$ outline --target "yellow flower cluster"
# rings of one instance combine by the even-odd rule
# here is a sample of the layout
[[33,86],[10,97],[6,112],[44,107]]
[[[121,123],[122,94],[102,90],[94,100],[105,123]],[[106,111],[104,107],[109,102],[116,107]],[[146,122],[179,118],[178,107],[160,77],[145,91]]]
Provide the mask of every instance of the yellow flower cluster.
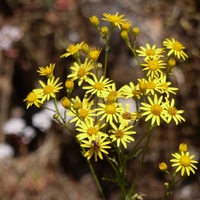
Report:
[[[89,150],[84,152],[84,156],[90,159],[94,154],[95,162],[98,158],[103,159],[103,154],[108,154],[110,148],[127,148],[127,144],[134,141],[133,135],[136,134],[134,127],[137,122],[145,117],[145,121],[151,120],[150,126],[159,126],[162,121],[169,123],[174,120],[176,125],[185,120],[182,116],[183,110],[178,110],[175,105],[175,98],[171,98],[171,95],[175,95],[178,88],[170,86],[173,84],[168,79],[176,62],[174,57],[186,59],[188,55],[183,51],[185,47],[179,42],[173,39],[171,40],[167,39],[163,42],[164,46],[158,49],[155,45],[146,44],[138,49],[131,45],[131,36],[135,40],[139,33],[139,28],[135,27],[131,29],[131,24],[128,19],[124,19],[124,15],[114,14],[110,14],[104,13],[102,20],[109,22],[109,26],[100,26],[100,20],[95,16],[90,17],[90,21],[99,32],[105,44],[105,63],[99,63],[98,60],[103,48],[90,47],[88,43],[82,42],[75,44],[70,44],[61,58],[66,58],[71,56],[76,60],[70,68],[71,72],[67,77],[65,84],[66,96],[61,99],[61,103],[66,110],[66,115],[72,118],[70,123],[74,123],[77,132],[76,136],[80,143],[80,146]],[[133,53],[145,77],[138,79],[137,83],[131,82],[126,84],[122,87],[117,89],[115,84],[106,74],[109,46],[109,41],[115,27],[121,31],[121,36]],[[46,76],[47,82],[39,81],[41,88],[37,88],[30,92],[25,99],[28,108],[33,105],[39,107],[43,105],[45,101],[52,99],[56,99],[56,94],[63,88],[59,82],[59,78],[55,77],[54,73],[55,63],[48,66],[39,68],[38,72],[40,76]],[[136,105],[136,110],[131,112],[129,104],[125,105],[120,103],[119,99],[132,99],[132,104]],[[75,87],[80,87],[84,93],[84,97],[75,96],[75,98],[70,97]],[[67,117],[59,116],[63,119]],[[164,53],[169,50],[167,54]],[[66,125],[64,120],[62,122]]]

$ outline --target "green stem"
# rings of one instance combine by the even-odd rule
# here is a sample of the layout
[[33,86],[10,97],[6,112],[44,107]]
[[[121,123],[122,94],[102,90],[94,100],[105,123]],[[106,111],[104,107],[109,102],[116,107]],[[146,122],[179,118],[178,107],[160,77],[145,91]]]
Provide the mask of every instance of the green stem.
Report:
[[150,126],[149,125],[148,132],[147,131],[148,135],[144,151],[143,152],[141,160],[139,166],[137,170],[136,175],[133,181],[133,183],[130,190],[129,194],[129,198],[133,195],[135,186],[136,184],[141,171],[143,163],[144,163],[144,159],[146,155],[150,140],[151,133],[152,131],[152,127]]
[[106,198],[104,194],[103,190],[99,181],[97,177],[93,167],[90,161],[91,160],[87,160],[88,164],[89,167],[93,177],[95,181],[101,195],[104,200],[106,200]]

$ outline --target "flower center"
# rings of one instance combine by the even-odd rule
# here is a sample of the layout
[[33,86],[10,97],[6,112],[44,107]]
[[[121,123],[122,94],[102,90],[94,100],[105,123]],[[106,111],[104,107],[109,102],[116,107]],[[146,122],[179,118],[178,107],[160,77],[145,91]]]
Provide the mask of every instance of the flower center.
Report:
[[79,48],[76,46],[72,44],[68,47],[67,51],[68,49],[68,52],[73,54],[74,53],[78,52]]
[[177,51],[179,51],[183,49],[183,46],[180,42],[176,41],[173,43],[173,49]]
[[155,60],[151,60],[148,64],[148,65],[150,69],[150,70],[154,71],[158,69],[158,62]]
[[44,94],[49,94],[53,92],[54,87],[51,85],[46,85],[48,86],[44,87]]
[[153,81],[148,81],[150,82],[146,83],[147,87],[147,89],[153,89],[157,86],[156,85]]
[[98,131],[98,129],[94,127],[91,127],[87,129],[87,133],[89,136],[96,135],[97,135]]
[[120,19],[119,18],[119,17],[114,16],[110,16],[110,19],[109,19],[111,23],[118,23]]
[[105,112],[108,114],[114,114],[116,110],[116,109],[115,105],[111,104],[108,104],[105,109]]
[[88,111],[85,109],[79,109],[79,111],[78,112],[81,118],[86,118],[88,114]]
[[92,140],[90,145],[93,150],[94,148],[94,151],[99,150],[100,146],[98,142],[96,140]]
[[149,56],[154,56],[155,54],[155,50],[151,49],[147,49],[146,51],[146,55]]
[[124,134],[125,133],[121,130],[116,130],[115,135],[116,138],[123,138]]
[[78,71],[77,76],[80,78],[84,77],[86,75],[87,71],[85,68],[80,68]]
[[137,96],[139,99],[140,93],[140,91],[136,89],[133,89],[132,92],[133,96]]
[[169,109],[167,110],[169,115],[174,116],[177,114],[177,109],[174,107],[169,107],[171,108],[167,108]]
[[181,156],[180,160],[180,164],[187,167],[188,166],[190,166],[191,161],[189,157],[185,155],[183,156]]
[[125,112],[122,114],[122,118],[125,119],[131,119],[131,113],[129,112]]
[[98,90],[102,90],[104,88],[104,84],[100,82],[96,82],[98,83],[95,83],[93,87]]
[[156,116],[160,115],[163,109],[160,105],[156,104],[154,104],[155,105],[152,105],[151,109],[151,113],[154,115],[158,115]]
[[28,95],[27,100],[29,102],[35,102],[37,99],[37,95],[33,92],[32,92]]

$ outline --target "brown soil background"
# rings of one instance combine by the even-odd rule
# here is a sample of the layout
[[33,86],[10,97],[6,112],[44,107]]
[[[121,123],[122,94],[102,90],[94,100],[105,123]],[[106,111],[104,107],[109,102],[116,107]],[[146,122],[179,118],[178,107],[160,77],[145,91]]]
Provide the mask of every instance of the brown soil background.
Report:
[[[23,144],[20,137],[13,135],[8,137],[3,134],[2,127],[8,118],[15,116],[21,116],[31,125],[31,115],[39,110],[35,108],[26,109],[23,100],[32,89],[39,78],[36,72],[39,66],[45,66],[51,63],[56,63],[56,74],[64,81],[68,73],[68,69],[73,59],[58,59],[70,43],[84,41],[97,47],[101,45],[98,33],[87,18],[96,14],[100,19],[103,13],[122,13],[131,21],[132,25],[140,28],[141,32],[138,38],[138,47],[147,43],[154,44],[161,46],[164,39],[173,37],[183,43],[190,58],[183,62],[179,62],[171,81],[180,88],[176,100],[179,108],[185,110],[186,123],[178,126],[172,124],[168,126],[164,125],[155,130],[149,148],[149,152],[146,158],[142,173],[137,185],[137,191],[146,194],[144,200],[160,200],[164,191],[163,182],[169,178],[158,170],[159,162],[170,160],[170,153],[176,151],[178,146],[181,142],[187,143],[191,152],[195,154],[195,158],[199,161],[200,155],[200,63],[200,0],[188,0],[123,0],[55,0],[0,0],[0,28],[6,24],[18,26],[24,33],[23,38],[6,51],[0,51],[0,98],[1,106],[0,115],[1,119],[0,124],[1,128],[0,137],[1,141],[6,141],[14,147],[16,154],[14,158],[0,161],[0,200],[101,200],[98,190],[90,173],[86,162],[80,154],[80,149],[71,136],[57,124],[53,124],[49,132],[45,134],[38,131],[37,136],[31,144],[27,145]],[[109,60],[109,66],[108,75],[116,82],[118,87],[141,76],[132,57],[117,32],[111,42],[111,54]],[[196,174],[184,179],[174,190],[170,200],[200,200],[200,174],[199,169]],[[119,195],[118,189],[108,182],[102,182],[108,200],[119,200]],[[106,162],[102,161],[96,164],[97,173],[101,176],[110,172]],[[138,160],[136,159],[129,163],[128,176],[133,177]],[[138,131],[142,132],[141,128],[137,127]]]

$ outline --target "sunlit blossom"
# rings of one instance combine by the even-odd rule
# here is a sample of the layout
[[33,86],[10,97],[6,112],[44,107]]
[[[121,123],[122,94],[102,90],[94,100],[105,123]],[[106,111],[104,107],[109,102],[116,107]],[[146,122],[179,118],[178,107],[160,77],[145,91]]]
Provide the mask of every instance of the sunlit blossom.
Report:
[[40,76],[46,76],[47,78],[51,78],[53,75],[54,70],[55,66],[55,62],[54,64],[50,63],[50,65],[45,67],[39,67],[39,70],[36,71],[38,72]]
[[163,57],[162,53],[164,52],[164,48],[156,48],[156,45],[151,46],[148,42],[146,45],[146,47],[140,46],[140,50],[136,50],[136,51],[138,54],[138,56],[145,57],[145,59],[147,59],[157,57]]
[[82,64],[78,64],[76,61],[73,66],[70,67],[70,68],[72,72],[72,73],[68,75],[68,79],[69,78],[73,81],[78,79],[78,85],[81,86],[81,83],[82,85],[83,81],[87,81],[88,79],[88,75],[91,74],[90,70],[94,68],[93,64],[90,62],[88,58],[86,58],[84,63]]
[[168,49],[169,49],[169,51],[167,55],[170,56],[172,54],[173,54],[178,57],[178,59],[182,58],[184,61],[187,57],[188,59],[188,55],[183,51],[185,48],[181,43],[173,38],[170,40],[171,39],[166,39],[163,43],[164,46]]
[[153,125],[155,124],[159,126],[161,121],[161,119],[166,120],[165,113],[166,113],[165,108],[166,108],[166,104],[162,102],[163,97],[157,98],[159,97],[155,94],[153,99],[150,97],[148,97],[148,99],[149,103],[142,102],[141,105],[140,109],[144,111],[142,114],[142,116],[146,116],[146,117],[145,121],[149,121],[151,118],[151,125]]
[[116,12],[118,13],[111,15],[113,14],[108,13],[104,13],[103,16],[106,17],[101,19],[109,22],[113,25],[119,27],[117,28],[121,29],[120,25],[122,25],[125,21],[126,23],[127,19],[123,19],[124,15],[125,16],[124,14],[118,15],[120,13]]
[[136,133],[137,132],[133,131],[133,127],[132,125],[128,125],[128,126],[124,123],[120,124],[118,128],[114,123],[111,123],[111,125],[112,129],[108,131],[111,133],[110,139],[111,138],[113,143],[115,140],[117,143],[117,147],[120,147],[121,142],[125,149],[126,147],[127,149],[127,143],[133,142],[134,140],[134,139],[131,135]]
[[195,174],[195,170],[197,170],[197,167],[193,164],[195,164],[199,163],[195,160],[193,160],[194,156],[195,155],[190,156],[189,154],[190,154],[189,152],[185,152],[181,151],[180,153],[175,153],[171,155],[174,157],[174,158],[169,161],[173,163],[172,166],[173,167],[178,167],[176,168],[176,172],[182,171],[181,172],[181,176],[188,175],[186,176],[190,176],[190,172],[193,172],[191,173]]
[[26,100],[27,109],[34,104],[35,106],[39,108],[42,104],[43,103],[41,99],[43,98],[43,94],[40,92],[42,91],[34,90],[31,92],[30,92],[24,100],[25,102]]
[[84,43],[85,42],[81,42],[81,43],[74,44],[70,44],[66,50],[67,50],[67,53],[62,54],[60,57],[60,58],[65,57],[69,57],[67,56],[73,55],[79,52],[80,49],[81,51],[81,48]]
[[105,149],[110,149],[111,147],[110,145],[109,147],[110,141],[106,140],[108,138],[106,137],[101,137],[101,135],[93,135],[92,137],[87,140],[83,140],[80,142],[82,142],[81,146],[85,148],[89,148],[89,149],[84,155],[84,157],[87,157],[88,161],[94,154],[94,158],[96,162],[98,160],[98,156],[101,159],[103,159],[103,154],[101,153],[108,154],[108,151]]

